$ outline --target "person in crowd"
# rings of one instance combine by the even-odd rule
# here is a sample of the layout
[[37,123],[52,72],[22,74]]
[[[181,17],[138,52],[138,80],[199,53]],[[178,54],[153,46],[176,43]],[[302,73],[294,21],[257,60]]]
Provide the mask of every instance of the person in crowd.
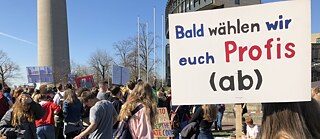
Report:
[[19,95],[20,97],[20,95],[23,91],[23,89],[19,88],[18,88],[14,90],[12,97],[12,102],[15,103],[15,102],[18,97]]
[[155,76],[153,76],[153,80],[152,87],[154,90],[157,90],[157,77]]
[[116,113],[119,113],[121,108],[123,104],[121,100],[121,96],[122,94],[121,90],[119,86],[112,86],[110,89],[110,95],[109,100],[113,105],[114,106],[116,111],[118,112]]
[[65,85],[65,89],[74,89],[71,83],[68,83]]
[[263,110],[263,115],[260,133],[257,138],[266,139],[320,139],[320,121],[319,117],[320,113],[320,105],[313,97],[311,101],[303,102],[299,102],[277,103],[266,103],[262,104]]
[[218,113],[217,118],[214,123],[215,130],[218,131],[218,130],[221,131],[222,129],[222,120],[225,109],[225,105],[223,104],[216,104],[216,109],[217,107]]
[[64,121],[64,132],[63,132],[66,138],[67,139],[72,139],[80,133],[83,127],[81,120],[81,116],[84,111],[83,106],[81,102],[78,98],[74,90],[70,89],[66,89],[64,95],[63,109]]
[[[40,97],[40,101],[39,103],[46,112],[44,116],[41,119],[37,120],[36,119],[37,135],[38,139],[55,139],[55,126],[54,115],[58,113],[60,110],[60,106],[56,104],[51,101],[52,97],[51,97],[47,94],[38,94],[42,97]],[[51,90],[48,90],[48,92],[51,92]]]
[[34,87],[28,87],[27,92],[32,96],[35,92]]
[[83,87],[85,88],[78,88],[78,92],[77,90],[76,94],[79,99],[80,97],[83,92],[90,91],[90,89]]
[[63,86],[62,83],[58,83],[56,87],[57,91],[53,99],[53,102],[58,105],[60,105],[61,100],[63,100],[64,96]]
[[[131,116],[131,117],[128,122],[128,124],[130,128],[129,130],[133,138],[134,139],[152,139],[154,138],[153,131],[152,129],[156,122],[157,112],[157,107],[156,98],[153,92],[151,85],[142,81],[138,83],[137,83],[136,87],[133,90],[130,96],[131,98],[126,101],[128,102],[125,103],[120,111],[119,118],[120,122],[126,119],[126,117]],[[136,108],[140,106],[144,107],[141,109],[133,115],[130,113]]]
[[91,107],[90,110],[90,114],[89,118],[90,124],[86,129],[73,139],[81,139],[89,135],[89,139],[112,139],[113,135],[112,128],[115,123],[116,123],[118,114],[117,113],[114,107],[110,101],[106,100],[100,100],[92,93],[88,91],[87,92],[83,92],[81,96],[82,101],[87,107]]
[[167,107],[167,106],[166,103],[167,105],[166,101],[167,99],[164,88],[162,87],[160,87],[157,93],[158,101],[158,105],[156,106],[161,107]]
[[12,101],[9,99],[11,98],[10,95],[7,95],[9,94],[4,92],[6,91],[5,88],[2,92],[2,84],[0,84],[0,120],[10,108],[12,104]]
[[17,97],[16,101],[11,109],[7,111],[7,112],[1,120],[0,123],[0,134],[3,134],[9,138],[17,138],[19,135],[21,138],[30,139],[35,139],[37,138],[35,121],[40,119],[44,116],[46,112],[41,106],[41,105],[34,102],[29,94],[25,92],[22,93]]
[[40,90],[38,89],[36,89],[34,93],[31,95],[31,96],[33,100],[35,95],[40,94]]
[[246,130],[247,128],[246,138],[249,139],[257,139],[257,134],[258,136],[259,130],[258,125],[254,124],[252,117],[250,117],[245,120],[247,125]]
[[93,87],[91,90],[91,92],[97,96],[97,95],[99,92],[99,87],[95,86],[97,87]]
[[110,96],[110,92],[108,90],[108,82],[106,81],[103,81],[99,82],[99,91],[97,95],[97,98],[100,100],[108,100]]
[[312,88],[312,98],[313,98],[319,102],[320,102],[320,87],[314,87],[316,88]]
[[12,97],[10,93],[11,93],[11,88],[7,86],[6,85],[3,89],[3,96],[7,99],[7,103],[8,103],[10,108],[11,108],[13,104]]
[[34,95],[33,96],[32,98],[34,102],[39,103],[40,102],[41,94],[39,93]]
[[[110,93],[111,97],[110,95],[109,100],[113,105],[117,113],[120,113],[121,108],[123,104],[122,100],[121,102],[121,97],[122,93],[120,87],[118,86],[112,86],[110,90],[111,94]],[[113,127],[114,132],[118,127],[119,123],[119,120]]]
[[168,91],[167,89],[166,96],[167,96],[166,103],[167,111],[170,112],[171,111],[172,103],[171,89],[169,89]]
[[136,83],[131,80],[129,80],[128,82],[127,80],[126,86],[127,90],[123,96],[124,96],[124,102],[126,102],[133,90],[136,84]]
[[211,130],[211,126],[216,118],[217,112],[215,105],[209,104],[205,104],[201,106],[201,108],[196,109],[196,111],[192,116],[192,117],[189,122],[189,123],[193,122],[197,122],[199,126],[199,132],[198,139],[213,139],[213,136]]
[[194,114],[192,113],[191,112],[193,108],[192,106],[188,105],[179,105],[181,106],[177,108],[180,108],[177,110],[177,114],[178,116],[181,129],[183,129],[188,123],[191,118],[191,114]]

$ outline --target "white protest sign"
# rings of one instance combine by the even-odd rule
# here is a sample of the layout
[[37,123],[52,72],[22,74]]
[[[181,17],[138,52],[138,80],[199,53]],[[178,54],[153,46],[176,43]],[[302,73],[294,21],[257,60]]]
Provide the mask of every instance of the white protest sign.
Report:
[[130,78],[130,69],[128,68],[115,65],[113,65],[112,74],[112,83],[118,85],[126,85],[126,83]]
[[172,101],[174,105],[195,104],[230,103],[239,103],[244,102],[248,103],[261,102],[281,102],[310,101],[311,75],[311,45],[310,41],[311,31],[311,27],[310,0],[297,0],[295,1],[289,1],[231,8],[176,14],[169,15],[169,20],[171,71]]

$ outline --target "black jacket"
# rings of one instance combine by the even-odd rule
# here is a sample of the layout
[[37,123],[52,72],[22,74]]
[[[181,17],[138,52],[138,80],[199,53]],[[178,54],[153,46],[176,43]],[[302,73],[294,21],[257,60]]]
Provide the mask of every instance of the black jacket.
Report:
[[[16,138],[13,136],[17,135],[16,130],[25,130],[24,135],[23,135],[25,139],[37,139],[36,131],[36,127],[35,122],[29,123],[31,122],[24,122],[20,125],[16,127],[13,127],[11,123],[13,114],[12,116],[13,109],[9,109],[11,110],[8,110],[0,122],[0,134],[3,134],[9,138]],[[35,120],[39,120],[40,119],[44,116],[46,112],[41,106],[41,105],[36,103],[32,101],[30,104],[30,110],[34,111]]]

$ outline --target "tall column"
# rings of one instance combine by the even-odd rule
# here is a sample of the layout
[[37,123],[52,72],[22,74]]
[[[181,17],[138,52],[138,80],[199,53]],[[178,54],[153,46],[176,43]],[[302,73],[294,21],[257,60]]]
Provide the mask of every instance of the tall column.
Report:
[[62,82],[66,82],[67,76],[70,72],[70,62],[69,53],[68,34],[67,15],[66,4],[66,0],[38,0],[37,3],[38,28],[38,66],[52,66],[54,83]]

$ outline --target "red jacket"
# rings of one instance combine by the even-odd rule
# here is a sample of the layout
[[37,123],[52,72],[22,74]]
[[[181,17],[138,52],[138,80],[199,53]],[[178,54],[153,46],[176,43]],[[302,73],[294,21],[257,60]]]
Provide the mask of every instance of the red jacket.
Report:
[[60,110],[60,106],[50,101],[46,101],[48,102],[40,102],[40,106],[41,105],[44,110],[45,108],[46,113],[45,114],[40,120],[36,120],[36,125],[37,127],[47,125],[53,125],[55,124],[54,119],[54,115],[55,111],[57,114]]

